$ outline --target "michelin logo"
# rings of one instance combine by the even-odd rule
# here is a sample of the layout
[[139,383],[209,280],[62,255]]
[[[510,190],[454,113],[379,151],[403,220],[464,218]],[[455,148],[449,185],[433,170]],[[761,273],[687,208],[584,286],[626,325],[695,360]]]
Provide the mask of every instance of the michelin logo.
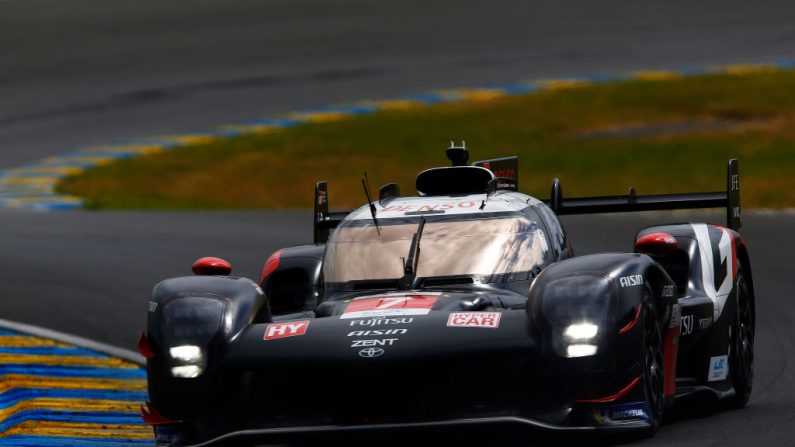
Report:
[[628,404],[612,406],[602,409],[601,412],[595,414],[597,421],[602,424],[618,424],[635,422],[648,420],[648,414],[646,410],[646,405],[641,402]]

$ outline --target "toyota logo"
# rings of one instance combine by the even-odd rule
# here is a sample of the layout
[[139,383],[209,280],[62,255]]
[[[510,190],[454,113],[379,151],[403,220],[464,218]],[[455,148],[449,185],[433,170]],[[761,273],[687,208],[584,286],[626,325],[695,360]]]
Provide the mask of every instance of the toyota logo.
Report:
[[384,350],[380,348],[376,348],[370,347],[372,348],[366,348],[359,351],[359,355],[362,357],[367,358],[371,358],[378,357],[384,354]]

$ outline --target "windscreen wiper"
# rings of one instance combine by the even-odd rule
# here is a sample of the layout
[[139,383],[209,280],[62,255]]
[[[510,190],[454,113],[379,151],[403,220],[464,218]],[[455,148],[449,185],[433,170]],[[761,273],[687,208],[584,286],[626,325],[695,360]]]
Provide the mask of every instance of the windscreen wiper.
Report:
[[377,230],[377,233],[380,237],[380,228],[377,220],[376,213],[376,208],[371,198],[369,190],[369,181],[367,177],[367,173],[365,171],[364,177],[361,181],[369,207],[370,212],[372,220]]
[[410,249],[404,265],[404,278],[406,289],[412,286],[416,277],[417,270],[420,252],[420,241],[426,221],[425,217],[421,217],[418,228],[414,235],[413,235]]

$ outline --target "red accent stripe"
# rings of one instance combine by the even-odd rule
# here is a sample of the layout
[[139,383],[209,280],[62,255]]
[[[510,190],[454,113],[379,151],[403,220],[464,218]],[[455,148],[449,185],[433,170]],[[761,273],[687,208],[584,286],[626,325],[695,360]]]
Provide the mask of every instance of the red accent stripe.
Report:
[[266,261],[263,267],[260,278],[260,285],[262,285],[263,281],[274,271],[278,268],[280,261],[280,257],[283,249],[279,249],[271,255],[269,257]]
[[625,387],[616,393],[612,395],[601,398],[591,399],[575,400],[575,402],[584,403],[603,403],[612,402],[618,399],[626,394],[636,385],[640,382],[642,376],[639,376],[636,378]]
[[663,347],[664,396],[668,397],[674,395],[676,390],[676,369],[678,353],[678,346],[679,334],[682,329],[678,326],[667,329]]
[[738,266],[736,251],[736,244],[735,239],[732,233],[727,230],[726,230],[729,235],[731,239],[732,256],[733,264],[733,277],[735,280],[737,276]]
[[149,344],[148,338],[146,337],[145,332],[142,332],[139,338],[137,345],[139,351],[145,358],[150,359],[154,357],[154,353],[151,348]]
[[627,332],[635,326],[639,319],[640,314],[641,312],[642,304],[639,304],[635,314],[633,320],[619,330],[619,334],[623,334]]
[[150,425],[157,425],[176,424],[184,421],[179,420],[173,420],[160,415],[150,402],[147,402],[141,406],[141,414],[144,422]]

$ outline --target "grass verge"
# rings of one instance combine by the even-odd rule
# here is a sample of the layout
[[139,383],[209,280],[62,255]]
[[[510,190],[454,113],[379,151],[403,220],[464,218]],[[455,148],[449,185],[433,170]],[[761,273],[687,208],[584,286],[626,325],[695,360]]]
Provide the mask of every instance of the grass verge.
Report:
[[58,187],[59,192],[83,197],[91,209],[134,209],[311,208],[314,181],[328,179],[332,206],[341,208],[357,206],[365,201],[359,181],[366,170],[374,187],[387,182],[399,182],[405,195],[414,192],[414,175],[425,168],[447,164],[443,150],[451,139],[465,139],[473,160],[508,155],[520,155],[520,190],[546,199],[552,177],[560,177],[566,196],[621,194],[633,185],[639,194],[721,190],[725,188],[725,162],[732,157],[740,158],[744,208],[795,207],[795,71],[761,71],[751,73],[706,75],[630,81],[549,89],[527,95],[392,111],[322,123],[304,124],[288,129],[187,146],[159,154],[115,162],[64,180]]

